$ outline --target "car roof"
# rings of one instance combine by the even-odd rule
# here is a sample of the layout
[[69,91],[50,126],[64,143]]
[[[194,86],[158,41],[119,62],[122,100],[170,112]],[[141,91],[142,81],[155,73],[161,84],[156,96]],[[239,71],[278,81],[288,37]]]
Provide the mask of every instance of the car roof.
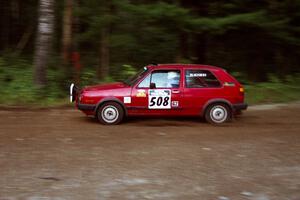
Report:
[[187,68],[195,68],[200,69],[217,70],[225,70],[219,67],[207,65],[197,64],[183,64],[177,63],[175,64],[152,64],[147,66],[147,67],[154,68],[184,68],[182,69]]

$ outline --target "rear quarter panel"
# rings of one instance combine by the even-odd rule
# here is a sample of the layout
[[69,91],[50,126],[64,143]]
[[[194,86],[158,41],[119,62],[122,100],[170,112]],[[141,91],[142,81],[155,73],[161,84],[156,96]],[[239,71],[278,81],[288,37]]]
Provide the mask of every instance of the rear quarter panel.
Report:
[[[184,85],[184,102],[183,100],[186,115],[198,115],[203,113],[203,111],[208,104],[215,101],[221,101],[228,102],[231,104],[238,103],[244,99],[239,96],[239,90],[240,84],[222,69],[207,69],[214,74],[219,81],[222,87],[214,88],[186,88]],[[230,83],[234,83],[234,86],[227,86],[223,83],[227,83],[226,82]]]
[[[217,71],[216,74],[222,80],[224,87],[224,95],[226,98],[231,104],[242,103],[244,102],[244,93],[242,93],[240,92],[240,88],[243,87],[236,79],[227,72],[224,70],[219,70],[221,71]],[[234,86],[225,86],[227,85],[223,83],[234,83]]]

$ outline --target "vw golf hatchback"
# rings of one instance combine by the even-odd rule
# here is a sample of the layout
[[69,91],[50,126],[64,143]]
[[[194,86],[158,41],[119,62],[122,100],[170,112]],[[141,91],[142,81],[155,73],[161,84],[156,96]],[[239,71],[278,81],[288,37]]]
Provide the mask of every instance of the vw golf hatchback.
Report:
[[127,116],[155,116],[159,117],[166,116],[193,116],[204,117],[209,123],[216,124],[221,124],[230,120],[236,114],[248,108],[244,101],[244,89],[240,83],[223,69],[217,67],[202,65],[180,64],[159,64],[157,65],[150,65],[145,67],[135,75],[127,80],[120,82],[85,87],[80,89],[72,83],[70,87],[70,101],[75,102],[77,108],[86,114],[95,116],[101,123],[114,125],[119,123]]

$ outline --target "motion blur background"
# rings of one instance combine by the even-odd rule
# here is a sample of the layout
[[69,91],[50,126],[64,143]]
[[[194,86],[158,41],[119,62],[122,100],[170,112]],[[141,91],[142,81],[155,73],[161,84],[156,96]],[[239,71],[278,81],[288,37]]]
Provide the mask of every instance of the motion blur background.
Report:
[[245,85],[248,103],[260,103],[300,100],[300,0],[286,0],[282,1],[270,0],[227,0],[221,1],[175,0],[110,0],[0,0],[0,7],[0,105],[37,105],[42,106],[66,104],[68,96],[68,86],[72,81],[82,86],[97,83],[115,81],[128,77],[144,66],[151,63],[195,63],[219,66],[226,69]]

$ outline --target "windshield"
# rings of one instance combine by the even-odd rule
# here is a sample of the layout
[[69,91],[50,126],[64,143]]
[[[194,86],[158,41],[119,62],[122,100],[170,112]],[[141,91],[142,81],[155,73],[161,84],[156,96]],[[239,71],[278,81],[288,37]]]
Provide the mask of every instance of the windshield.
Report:
[[135,84],[139,79],[145,75],[148,70],[147,67],[145,67],[139,71],[134,75],[130,77],[124,81],[122,81],[126,84],[131,86]]

